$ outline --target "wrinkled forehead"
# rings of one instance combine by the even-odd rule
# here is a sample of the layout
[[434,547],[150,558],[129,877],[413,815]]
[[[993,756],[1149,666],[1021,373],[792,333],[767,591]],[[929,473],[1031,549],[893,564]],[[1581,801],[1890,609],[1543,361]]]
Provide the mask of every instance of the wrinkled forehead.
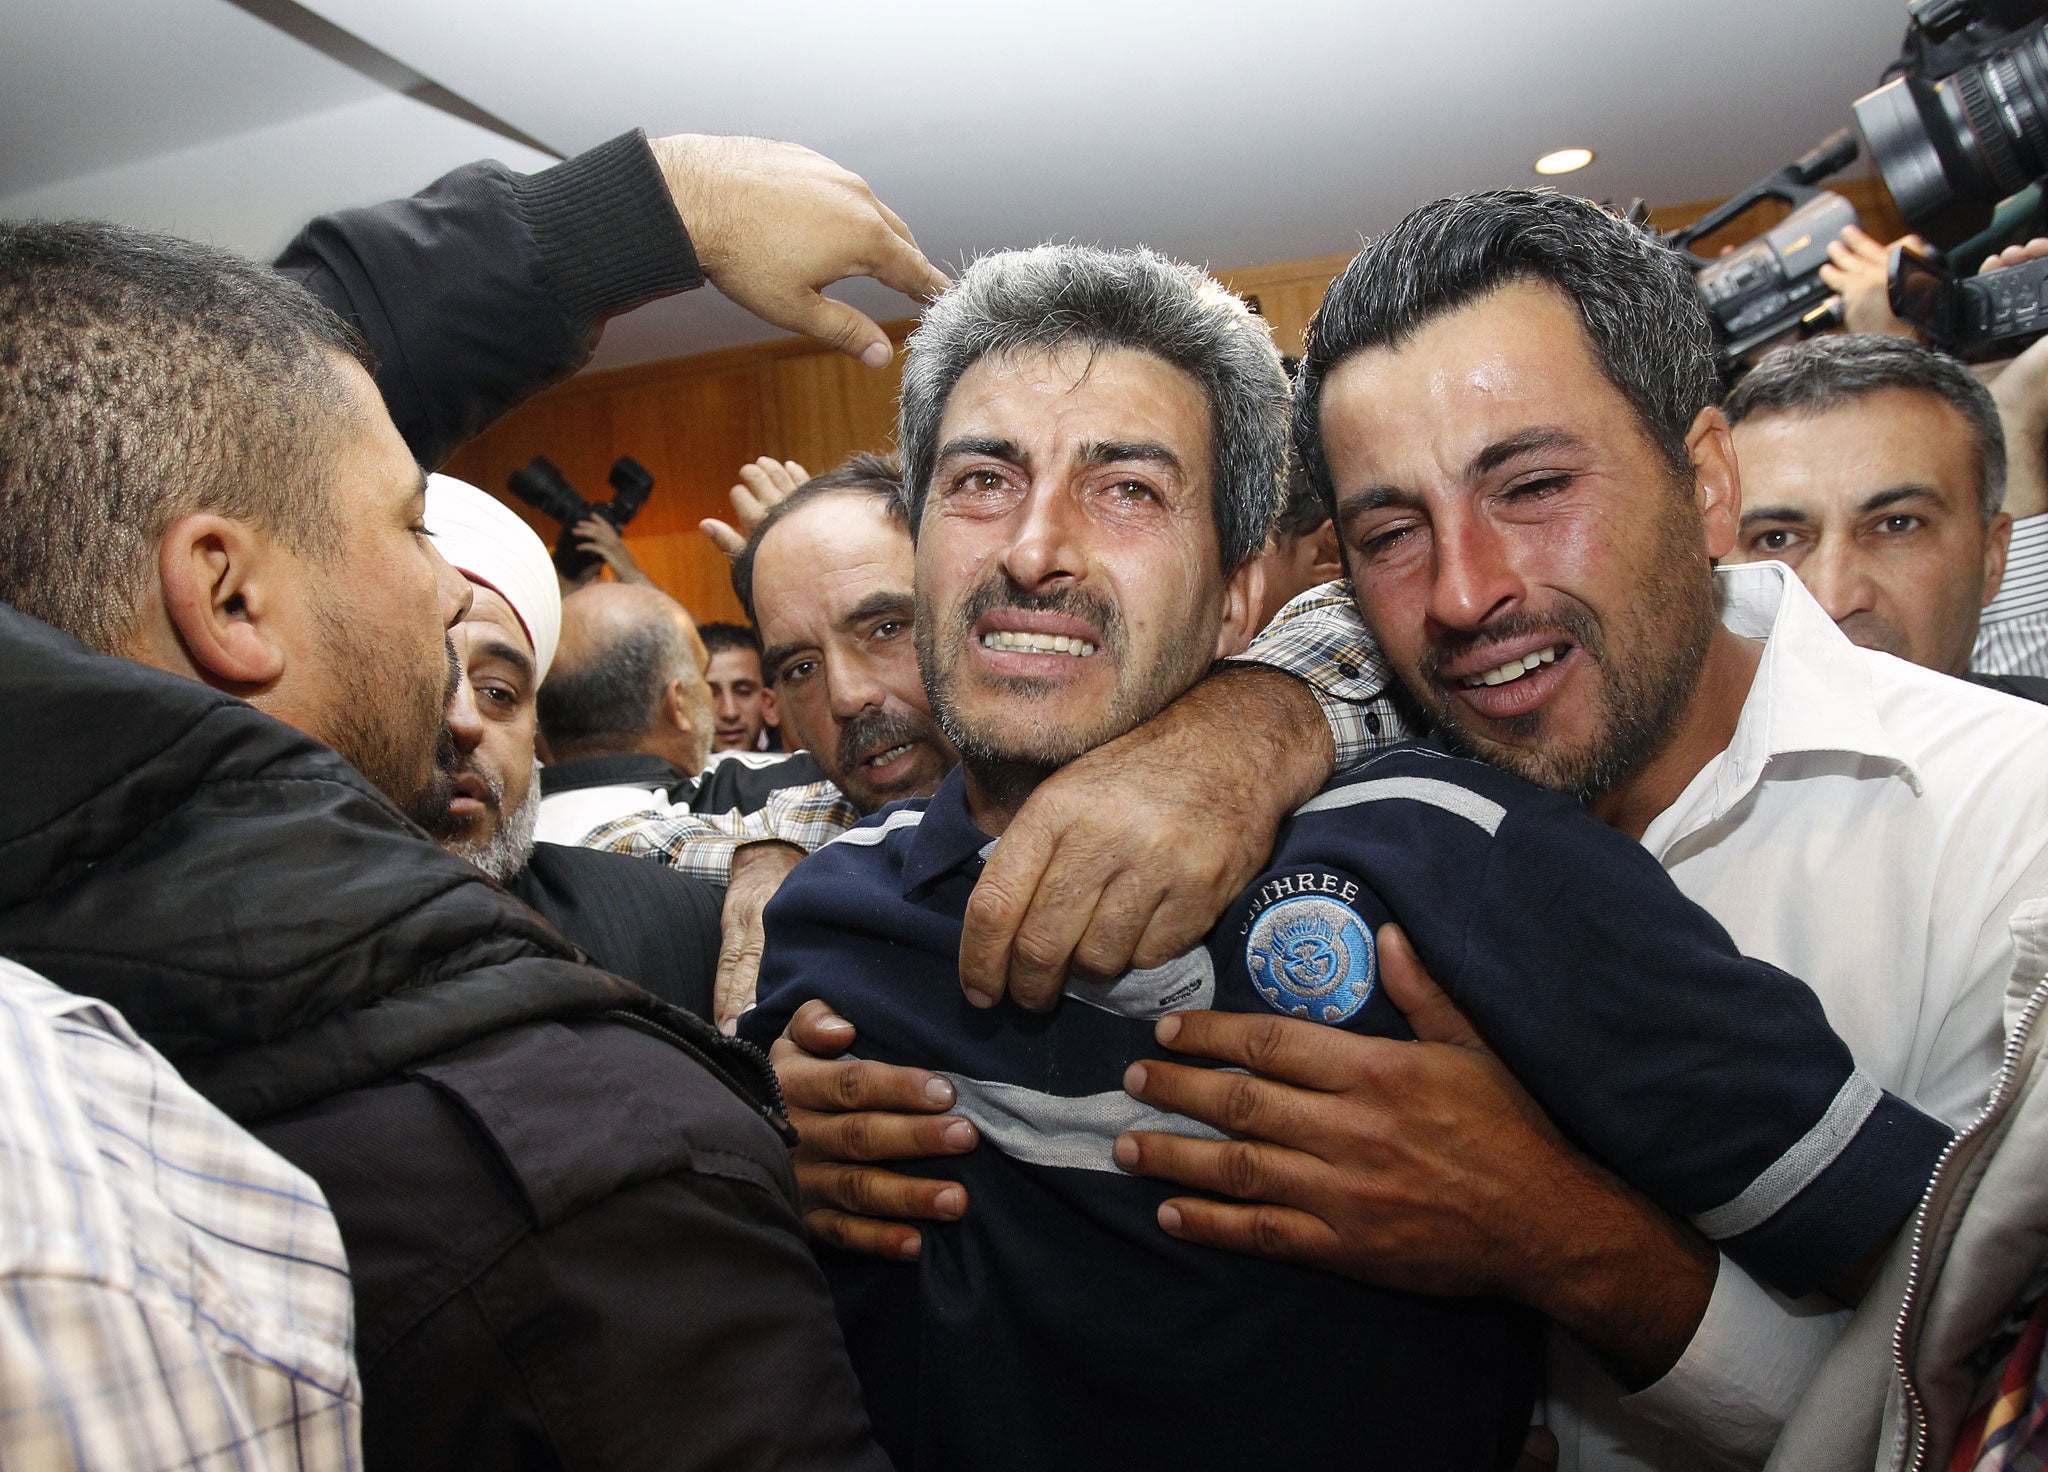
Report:
[[911,595],[915,561],[908,528],[891,517],[874,495],[858,491],[822,495],[795,510],[768,530],[756,549],[753,596],[764,643],[771,646],[797,636],[819,634],[860,603],[877,594]]
[[1197,476],[1206,473],[1212,413],[1206,389],[1194,376],[1153,353],[1139,348],[1074,341],[1050,347],[1031,346],[985,354],[963,372],[946,398],[940,415],[938,454],[945,455],[953,437],[992,430],[1016,437],[1020,448],[1047,451],[1106,441],[1167,443]]

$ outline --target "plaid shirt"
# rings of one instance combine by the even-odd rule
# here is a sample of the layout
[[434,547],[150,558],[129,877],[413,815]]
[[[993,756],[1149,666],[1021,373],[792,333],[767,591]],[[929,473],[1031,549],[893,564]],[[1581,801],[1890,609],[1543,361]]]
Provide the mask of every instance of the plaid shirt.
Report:
[[338,1228],[316,1185],[204,1100],[106,1004],[61,990],[17,964],[0,960],[0,1387],[0,1463],[9,1467],[144,1472],[298,1469],[326,1472],[360,1468],[360,1392],[353,1356],[350,1287]]
[[823,781],[772,791],[764,807],[752,813],[698,814],[679,804],[613,820],[586,834],[581,846],[661,860],[677,870],[722,885],[729,881],[733,856],[746,843],[781,840],[810,853],[859,821],[860,815],[834,784]]
[[1335,771],[1341,772],[1390,745],[1414,735],[1390,697],[1394,683],[1386,661],[1355,610],[1349,580],[1336,580],[1306,591],[1287,603],[1236,661],[1266,665],[1302,679],[1312,689],[1328,720],[1336,747]]

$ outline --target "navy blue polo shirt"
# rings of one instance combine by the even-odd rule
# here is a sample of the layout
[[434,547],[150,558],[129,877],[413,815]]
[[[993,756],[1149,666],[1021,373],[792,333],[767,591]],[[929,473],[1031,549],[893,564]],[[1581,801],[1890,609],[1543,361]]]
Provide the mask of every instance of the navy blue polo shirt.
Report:
[[1234,902],[1205,943],[1167,965],[1102,986],[1074,983],[1052,1015],[968,1006],[957,983],[961,915],[992,841],[972,826],[959,771],[927,802],[891,807],[799,864],[769,908],[760,1005],[742,1024],[751,1037],[770,1041],[803,1001],[822,996],[858,1028],[860,1055],[947,1073],[985,1141],[974,1153],[917,1167],[966,1185],[972,1205],[961,1223],[927,1226],[916,1265],[834,1256],[826,1264],[879,1437],[903,1468],[1278,1465],[1492,1466],[1518,1444],[1534,1389],[1537,1350],[1527,1315],[1501,1302],[1416,1296],[1176,1242],[1157,1228],[1154,1210],[1173,1190],[1116,1171],[1110,1145],[1124,1128],[1214,1132],[1138,1104],[1119,1085],[1131,1060],[1167,1056],[1151,1038],[1158,1016],[1194,1007],[1274,1012],[1388,1037],[1412,1036],[1379,987],[1374,927],[1397,917],[1434,975],[1571,1137],[1668,1209],[1688,1217],[1759,1274],[1797,1292],[1854,1264],[1910,1211],[1949,1133],[1863,1078],[1803,984],[1740,953],[1640,847],[1566,798],[1418,743],[1393,749],[1332,783],[1284,826],[1270,868]]

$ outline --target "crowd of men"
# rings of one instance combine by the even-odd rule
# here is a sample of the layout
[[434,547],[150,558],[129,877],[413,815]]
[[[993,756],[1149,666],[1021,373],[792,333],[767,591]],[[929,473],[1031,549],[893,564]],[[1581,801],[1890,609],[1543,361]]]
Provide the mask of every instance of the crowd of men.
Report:
[[[0,823],[0,1464],[39,1468],[1050,1467],[2028,1468],[2048,1457],[2048,1115],[2031,1102],[2048,935],[2048,339],[1984,381],[1876,317],[1855,239],[1832,267],[1860,332],[1781,347],[1728,386],[1688,269],[1652,235],[1581,199],[1516,191],[1435,200],[1368,243],[1329,289],[1297,364],[1217,281],[1151,252],[1056,245],[987,254],[947,281],[857,177],[789,144],[630,134],[533,177],[477,164],[410,199],[315,220],[274,267],[106,224],[0,223],[0,507],[25,534],[0,543],[0,747],[16,777]],[[577,369],[606,317],[708,280],[763,319],[882,366],[888,339],[821,289],[858,273],[927,304],[904,359],[897,446],[818,473],[766,457],[741,470],[733,525],[709,521],[748,624],[698,623],[597,529],[584,538],[614,575],[563,585],[540,538],[498,498],[429,470],[528,395]]]

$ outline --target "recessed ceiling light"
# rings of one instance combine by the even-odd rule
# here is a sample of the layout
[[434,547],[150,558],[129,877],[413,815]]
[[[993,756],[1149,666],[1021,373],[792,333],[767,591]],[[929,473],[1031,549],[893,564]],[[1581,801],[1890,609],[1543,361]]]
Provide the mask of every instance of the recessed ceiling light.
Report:
[[1575,147],[1554,151],[1539,158],[1534,165],[1535,172],[1544,175],[1556,175],[1572,172],[1585,167],[1593,161],[1594,153],[1587,148]]

